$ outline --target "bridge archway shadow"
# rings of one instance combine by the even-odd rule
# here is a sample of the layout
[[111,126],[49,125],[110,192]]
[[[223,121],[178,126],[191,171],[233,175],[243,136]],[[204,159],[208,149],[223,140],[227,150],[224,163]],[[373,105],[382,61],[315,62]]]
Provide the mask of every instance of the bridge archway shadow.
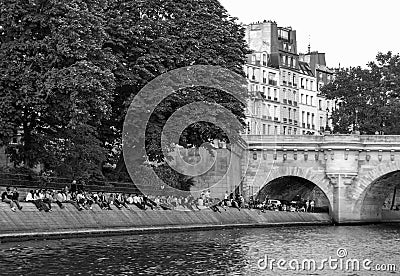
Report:
[[315,200],[315,212],[330,212],[330,201],[327,196],[321,188],[317,185],[308,179],[297,176],[288,175],[278,177],[270,181],[258,192],[257,197],[260,201],[264,201],[265,198],[272,199],[283,200],[284,202],[288,202],[301,200],[303,202],[306,200]]
[[[358,186],[360,187],[364,187],[363,191],[358,197],[353,211],[359,211],[361,221],[367,222],[394,221],[400,220],[400,211],[395,211],[397,205],[400,205],[400,164],[396,163],[384,166],[384,165],[378,167],[370,172],[367,176],[360,180]],[[371,182],[370,178],[374,175],[375,177]]]

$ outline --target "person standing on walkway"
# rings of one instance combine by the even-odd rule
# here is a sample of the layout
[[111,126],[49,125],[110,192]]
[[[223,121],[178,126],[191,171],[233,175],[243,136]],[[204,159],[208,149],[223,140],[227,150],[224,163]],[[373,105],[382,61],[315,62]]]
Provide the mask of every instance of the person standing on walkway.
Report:
[[314,212],[315,205],[315,201],[313,200],[311,200],[310,205],[310,211],[313,212]]
[[306,200],[306,204],[305,202],[306,206],[306,212],[309,212],[310,210],[310,200]]

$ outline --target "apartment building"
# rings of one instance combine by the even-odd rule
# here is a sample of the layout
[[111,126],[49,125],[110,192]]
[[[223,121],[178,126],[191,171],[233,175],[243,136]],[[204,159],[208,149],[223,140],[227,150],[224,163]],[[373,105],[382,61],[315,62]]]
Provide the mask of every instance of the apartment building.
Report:
[[297,48],[296,31],[289,27],[279,27],[276,22],[266,21],[246,25],[246,40],[253,53],[249,55],[245,67],[246,74],[249,82],[250,97],[246,113],[247,117],[247,133],[261,135],[292,135],[321,134],[326,130],[327,121],[330,125],[329,117],[333,107],[319,92],[321,87],[333,79],[333,71],[326,66],[325,59],[325,54],[310,51],[306,54],[298,54]]

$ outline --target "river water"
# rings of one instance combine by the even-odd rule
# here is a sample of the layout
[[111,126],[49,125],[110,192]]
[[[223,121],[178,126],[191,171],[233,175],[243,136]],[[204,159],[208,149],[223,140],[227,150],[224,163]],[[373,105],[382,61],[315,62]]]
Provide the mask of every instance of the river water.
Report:
[[[400,225],[385,225],[355,226],[276,227],[251,229],[240,229],[179,233],[168,233],[96,238],[68,239],[44,241],[34,241],[0,244],[0,275],[7,275],[400,275]],[[353,263],[347,260],[356,260],[360,266],[359,271],[356,262]],[[376,269],[376,265],[385,272],[367,269]],[[278,268],[278,259],[282,260]]]

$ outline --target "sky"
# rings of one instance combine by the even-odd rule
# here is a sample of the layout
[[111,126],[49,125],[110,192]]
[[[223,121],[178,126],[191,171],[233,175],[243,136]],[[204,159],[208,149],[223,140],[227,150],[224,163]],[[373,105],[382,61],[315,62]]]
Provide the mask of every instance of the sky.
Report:
[[368,62],[374,60],[378,52],[386,52],[391,51],[396,54],[400,52],[400,10],[400,0],[337,0],[333,1],[319,0],[277,0],[273,1],[263,0],[219,0],[231,16],[237,17],[239,23],[247,24],[253,22],[268,20],[276,21],[278,26],[285,27],[290,26],[297,31],[297,38],[298,52],[306,52],[310,41],[312,51],[326,52],[326,61],[328,66],[335,68],[339,66],[343,67],[358,66],[365,67]]

